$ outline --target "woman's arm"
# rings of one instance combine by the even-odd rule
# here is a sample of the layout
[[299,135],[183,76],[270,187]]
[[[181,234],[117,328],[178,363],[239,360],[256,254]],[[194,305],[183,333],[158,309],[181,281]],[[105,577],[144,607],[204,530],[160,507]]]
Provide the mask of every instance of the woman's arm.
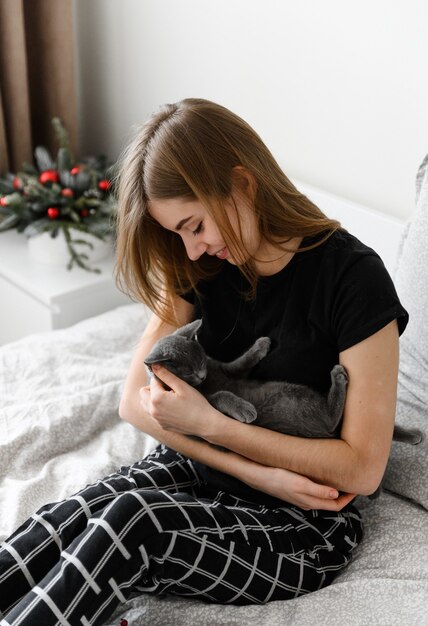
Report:
[[294,471],[347,492],[369,495],[375,491],[382,479],[390,452],[396,407],[396,398],[399,352],[399,345],[397,324],[395,320],[370,337],[340,354],[340,362],[348,371],[349,379],[341,439],[309,439],[288,436],[255,426],[240,423],[220,414],[206,423],[206,429],[203,436],[210,442],[224,446],[257,462]]
[[[227,473],[255,488],[304,508],[320,508],[338,511],[349,502],[350,496],[338,496],[337,491],[328,486],[318,484],[305,477],[289,471],[272,467],[266,467],[232,452],[224,452],[202,441],[195,441],[178,432],[163,429],[159,423],[148,410],[143,409],[145,404],[156,402],[156,396],[171,399],[171,395],[153,378],[149,389],[144,364],[144,359],[158,339],[174,331],[175,327],[166,324],[153,314],[142,336],[131,363],[124,387],[119,409],[120,417],[134,426],[161,442],[193,459],[220,471]],[[182,407],[187,418],[189,414],[201,424],[201,415],[207,416],[213,409],[201,394],[182,381],[176,379],[181,387],[185,389],[186,396]],[[176,311],[180,327],[193,319],[193,306],[181,299],[177,299]]]
[[[165,430],[198,435],[210,442],[224,447],[265,466],[285,469],[309,477],[318,483],[331,485],[341,491],[367,495],[374,492],[382,479],[390,450],[395,413],[398,369],[398,330],[395,320],[364,341],[341,353],[340,361],[347,370],[350,378],[340,439],[312,439],[289,436],[249,424],[243,424],[220,413],[210,406],[202,413],[198,405],[200,394],[162,368],[156,374],[175,390],[176,394],[163,393],[161,385],[157,386],[150,406],[146,403],[148,411]],[[199,418],[203,413],[204,421]]]
[[147,375],[144,363],[144,359],[149,353],[156,342],[162,337],[172,333],[179,327],[193,320],[194,306],[181,298],[177,297],[175,303],[174,309],[177,317],[177,326],[167,324],[156,315],[152,314],[140,339],[136,350],[131,362],[125,382],[121,398],[119,409],[119,414],[121,418],[132,423],[133,416],[138,414],[140,404],[139,391],[141,387],[147,385]]
[[[252,487],[273,496],[305,509],[320,509],[339,511],[354,498],[354,494],[338,494],[337,490],[326,485],[317,483],[297,473],[284,469],[265,466],[235,453],[217,449],[205,442],[191,439],[180,433],[163,429],[154,415],[158,415],[157,406],[157,397],[164,398],[166,394],[175,396],[185,409],[191,405],[188,392],[193,393],[200,398],[193,405],[199,421],[213,409],[201,394],[170,373],[169,384],[176,386],[176,391],[168,392],[153,377],[150,387],[141,388],[142,404],[128,421],[139,429],[168,446],[195,460],[234,477]],[[183,404],[180,399],[180,387],[184,390],[186,400]],[[150,407],[150,411],[144,410],[144,406]]]

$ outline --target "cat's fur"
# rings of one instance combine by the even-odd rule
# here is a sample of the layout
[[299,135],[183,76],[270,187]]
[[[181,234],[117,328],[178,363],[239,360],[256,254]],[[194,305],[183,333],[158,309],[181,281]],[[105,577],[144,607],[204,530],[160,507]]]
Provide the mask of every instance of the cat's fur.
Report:
[[[242,422],[251,423],[283,433],[302,437],[323,438],[338,437],[344,408],[348,378],[346,371],[341,365],[335,365],[331,372],[331,386],[327,394],[322,394],[306,386],[280,381],[262,382],[247,378],[251,369],[266,356],[270,347],[270,338],[260,337],[244,354],[233,361],[226,363],[218,361],[207,356],[202,346],[196,341],[196,334],[202,322],[197,319],[158,341],[144,361],[150,372],[151,366],[157,363],[164,365],[171,372],[199,390],[213,406],[223,413]],[[408,430],[396,425],[394,429],[394,440],[413,444],[420,443],[422,436],[421,431],[414,429]]]

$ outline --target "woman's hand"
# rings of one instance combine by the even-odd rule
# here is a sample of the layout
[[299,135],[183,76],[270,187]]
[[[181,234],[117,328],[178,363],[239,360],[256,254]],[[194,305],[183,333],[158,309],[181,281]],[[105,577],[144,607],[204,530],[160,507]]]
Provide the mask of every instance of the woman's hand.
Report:
[[355,498],[355,494],[341,494],[334,488],[319,484],[304,476],[285,469],[268,467],[255,463],[253,468],[248,467],[245,471],[244,481],[250,486],[282,500],[295,505],[305,510],[316,509],[339,511]]
[[[218,412],[214,409],[200,392],[161,366],[152,367],[157,375],[172,391],[166,391],[157,378],[153,377],[149,386],[140,388],[140,404],[143,409],[163,430],[188,435],[203,437],[209,428],[206,421],[219,419]],[[226,455],[228,470],[223,467],[218,469],[227,472],[254,488],[306,510],[319,509],[339,511],[354,498],[356,494],[341,494],[334,488],[319,484],[304,476],[285,469],[265,466],[232,452],[221,452],[222,456]]]
[[153,417],[163,429],[187,435],[194,435],[202,437],[206,429],[207,420],[215,419],[214,412],[216,412],[203,395],[194,388],[170,372],[162,366],[154,365],[153,369],[156,374],[172,391],[166,391],[154,375],[149,386],[140,388],[140,403],[143,409]]

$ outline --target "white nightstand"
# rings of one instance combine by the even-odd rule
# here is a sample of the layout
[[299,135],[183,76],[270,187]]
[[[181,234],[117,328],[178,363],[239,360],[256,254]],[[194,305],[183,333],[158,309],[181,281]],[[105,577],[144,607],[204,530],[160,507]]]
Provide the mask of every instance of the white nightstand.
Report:
[[75,266],[70,272],[64,267],[55,267],[31,262],[27,250],[27,240],[25,236],[15,231],[0,232],[0,345],[13,341],[31,333],[67,327],[83,319],[91,317],[131,301],[116,288],[112,274],[114,262],[113,254],[107,259],[93,264],[102,270],[101,275],[85,271]]

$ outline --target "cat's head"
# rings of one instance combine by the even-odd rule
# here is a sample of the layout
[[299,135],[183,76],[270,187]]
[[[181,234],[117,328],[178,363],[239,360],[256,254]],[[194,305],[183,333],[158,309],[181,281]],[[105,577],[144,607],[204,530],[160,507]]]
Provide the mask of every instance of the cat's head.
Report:
[[154,346],[144,362],[149,369],[155,364],[160,364],[180,378],[184,380],[189,384],[195,387],[199,385],[205,380],[207,373],[207,358],[204,349],[196,340],[196,334],[201,325],[201,320],[196,320],[180,328],[173,333],[160,339]]

